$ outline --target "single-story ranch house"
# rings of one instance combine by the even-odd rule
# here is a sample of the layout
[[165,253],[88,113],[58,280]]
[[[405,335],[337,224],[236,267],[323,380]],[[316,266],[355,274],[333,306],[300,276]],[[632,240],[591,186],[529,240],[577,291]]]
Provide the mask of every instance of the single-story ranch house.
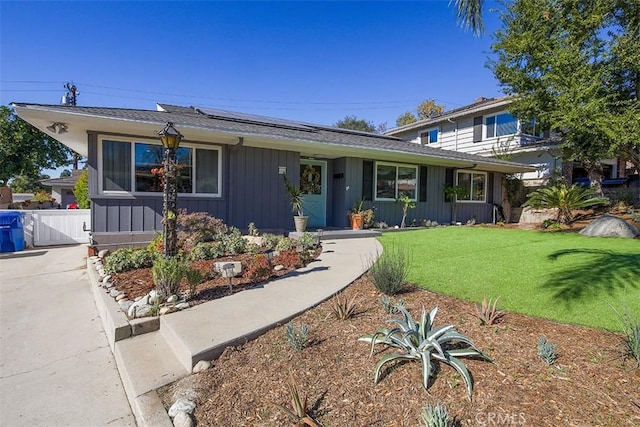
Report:
[[91,226],[94,241],[97,246],[124,243],[140,243],[150,241],[157,230],[162,230],[162,188],[160,176],[163,152],[157,132],[171,121],[184,137],[177,154],[179,166],[178,207],[191,212],[205,212],[245,231],[251,221],[262,231],[284,231],[293,229],[293,218],[282,177],[283,173],[304,190],[305,214],[309,216],[309,229],[348,227],[347,210],[364,197],[366,207],[374,206],[376,219],[392,226],[401,223],[402,209],[396,200],[403,191],[416,201],[416,208],[409,210],[408,219],[433,220],[443,223],[451,222],[451,205],[442,192],[445,185],[457,184],[467,188],[469,196],[458,202],[457,219],[463,221],[474,218],[479,222],[494,221],[494,203],[499,204],[502,199],[502,173],[520,173],[534,170],[530,166],[465,153],[439,149],[404,141],[399,138],[273,118],[202,108],[161,105],[153,110],[14,103],[13,106],[20,117],[88,159]]

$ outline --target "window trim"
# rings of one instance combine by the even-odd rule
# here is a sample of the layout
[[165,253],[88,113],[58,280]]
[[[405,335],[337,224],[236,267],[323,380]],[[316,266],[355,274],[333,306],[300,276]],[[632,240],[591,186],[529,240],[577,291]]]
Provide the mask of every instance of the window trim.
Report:
[[[190,148],[193,150],[192,155],[192,184],[193,192],[189,193],[178,193],[179,197],[190,198],[221,198],[223,185],[222,180],[222,146],[216,145],[209,145],[189,143],[182,143],[179,148]],[[144,197],[163,197],[163,192],[143,192],[134,190],[130,191],[104,190],[104,180],[103,141],[109,141],[126,143],[130,144],[131,161],[130,188],[135,189],[135,144],[137,143],[161,146],[160,142],[156,140],[145,138],[129,138],[107,135],[101,135],[98,139],[98,163],[97,167],[98,183],[98,194],[106,196],[118,195],[121,196],[128,195]],[[217,167],[218,193],[199,193],[195,192],[197,171],[196,150],[218,151]]]
[[[398,168],[412,168],[415,170],[416,178],[415,196],[410,200],[418,202],[419,184],[420,183],[419,176],[419,165],[388,162],[380,162],[376,161],[374,167],[373,191],[374,201],[390,201],[397,202],[398,192],[397,184],[398,180]],[[376,185],[377,187],[378,167],[379,165],[388,166],[392,166],[396,168],[395,180],[396,184],[395,192],[396,198],[380,198],[377,196]]]
[[[499,138],[506,137],[515,136],[519,134],[520,130],[520,120],[510,112],[505,110],[486,115],[483,116],[482,126],[483,128],[483,140],[491,140]],[[501,135],[497,136],[498,116],[508,114],[515,118],[516,124],[515,132],[511,134]],[[494,136],[488,136],[488,130],[487,119],[492,118],[490,117],[494,117],[494,122],[493,126]]]
[[[488,197],[488,173],[486,172],[467,170],[462,169],[455,171],[455,185],[458,186],[459,184],[459,174],[463,173],[471,175],[471,182],[473,182],[473,175],[484,175],[484,200],[460,200],[456,198],[456,203],[487,203]],[[474,195],[470,194],[470,196],[471,197]]]

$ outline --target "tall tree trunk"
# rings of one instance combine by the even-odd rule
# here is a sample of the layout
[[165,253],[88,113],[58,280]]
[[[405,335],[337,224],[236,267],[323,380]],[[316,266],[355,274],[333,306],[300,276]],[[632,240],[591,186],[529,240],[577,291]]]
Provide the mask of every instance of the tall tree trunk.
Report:
[[600,197],[603,197],[602,188],[603,171],[602,164],[598,161],[583,161],[583,166],[587,171],[591,186]]

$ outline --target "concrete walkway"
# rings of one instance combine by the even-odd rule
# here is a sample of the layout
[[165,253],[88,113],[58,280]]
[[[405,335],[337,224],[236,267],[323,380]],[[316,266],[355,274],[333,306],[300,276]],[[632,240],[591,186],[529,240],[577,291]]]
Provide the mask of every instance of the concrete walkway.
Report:
[[86,245],[78,245],[27,250],[13,254],[0,254],[0,426],[136,426],[135,420],[125,394],[113,355],[108,344],[93,298],[86,272]]
[[[305,268],[261,286],[191,308],[182,312],[145,320],[152,328],[131,325],[112,299],[99,285],[93,264],[86,261],[86,245],[29,250],[13,254],[0,254],[0,425],[13,426],[136,426],[172,426],[171,422],[159,400],[155,389],[189,374],[196,361],[214,359],[228,346],[248,340],[314,306],[338,292],[366,271],[369,262],[382,250],[376,239],[372,237],[323,241],[324,251],[318,259]],[[112,328],[124,325],[131,333],[121,336]]]

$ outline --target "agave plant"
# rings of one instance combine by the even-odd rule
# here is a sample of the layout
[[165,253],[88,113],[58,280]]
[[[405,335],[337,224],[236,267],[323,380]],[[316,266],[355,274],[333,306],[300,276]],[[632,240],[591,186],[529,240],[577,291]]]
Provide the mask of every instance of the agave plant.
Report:
[[426,427],[449,427],[453,425],[453,421],[450,416],[446,409],[442,404],[439,403],[435,406],[431,405],[427,405],[424,410],[422,414],[422,420],[425,426]]
[[301,395],[292,372],[289,372],[289,379],[287,386],[291,399],[291,409],[285,406],[277,403],[271,402],[274,405],[285,411],[292,421],[294,426],[298,426],[319,427],[319,425],[308,413],[308,400],[306,395]]
[[576,184],[568,187],[563,183],[559,183],[553,186],[539,189],[527,195],[528,199],[524,206],[530,206],[534,208],[558,208],[557,220],[559,223],[568,224],[573,220],[572,211],[578,209],[585,208],[600,204],[604,204],[608,202],[608,198],[599,197],[592,188],[584,188]]
[[[461,375],[465,382],[468,396],[471,400],[473,385],[472,377],[460,357],[473,357],[492,362],[491,358],[476,348],[471,339],[456,331],[454,325],[445,325],[434,328],[434,320],[437,313],[437,306],[427,313],[423,306],[421,319],[419,323],[415,321],[408,311],[403,306],[398,306],[398,310],[402,313],[403,318],[387,320],[398,325],[391,329],[382,328],[372,335],[363,336],[358,340],[371,343],[371,355],[373,355],[375,344],[382,344],[399,349],[403,352],[385,355],[376,365],[374,383],[378,383],[383,366],[389,362],[397,360],[417,360],[421,362],[423,377],[423,387],[428,390],[430,380],[435,371],[433,359],[452,366]],[[465,343],[466,347],[461,348]]]

